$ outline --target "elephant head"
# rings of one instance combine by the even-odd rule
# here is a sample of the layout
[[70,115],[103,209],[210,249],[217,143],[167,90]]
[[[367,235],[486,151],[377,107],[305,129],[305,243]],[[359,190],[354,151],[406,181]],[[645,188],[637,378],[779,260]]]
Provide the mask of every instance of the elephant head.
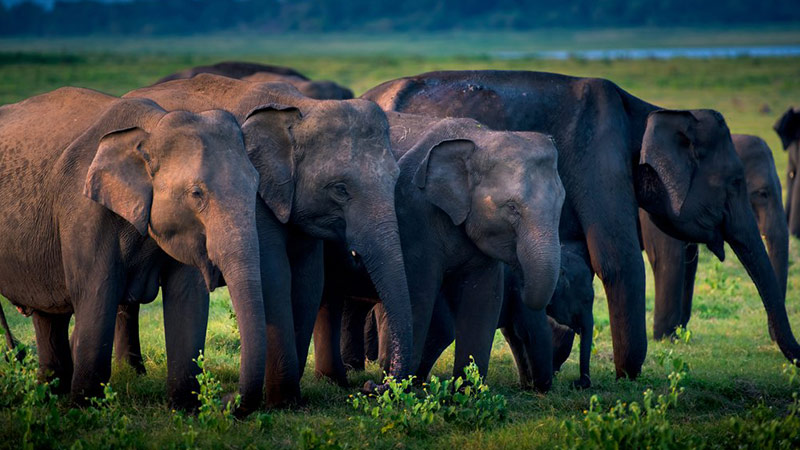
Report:
[[559,273],[561,254],[558,229],[565,192],[556,169],[557,154],[554,144],[548,137],[538,133],[494,131],[471,119],[444,119],[432,127],[428,132],[403,158],[423,150],[427,153],[413,177],[413,184],[422,190],[428,201],[444,211],[455,226],[462,226],[471,240],[484,254],[502,261],[519,270],[523,277],[523,303],[535,310],[541,310],[547,305],[555,289]]
[[774,125],[774,129],[781,139],[784,150],[788,151],[788,161],[786,185],[786,195],[785,212],[787,216],[789,229],[790,234],[800,238],[800,205],[793,204],[800,202],[800,193],[794,191],[800,190],[800,185],[795,182],[800,155],[800,111],[793,108],[789,108]]
[[790,361],[800,357],[800,349],[792,333],[784,305],[782,292],[765,250],[750,203],[742,163],[735,151],[728,128],[720,113],[709,110],[677,111],[654,111],[648,116],[646,130],[643,137],[639,165],[636,171],[637,197],[642,208],[646,210],[655,224],[665,232],[684,241],[705,243],[717,257],[724,260],[724,242],[728,243],[737,255],[757,287],[768,316],[769,323],[781,350]]
[[84,191],[85,195],[125,219],[142,235],[149,235],[163,251],[179,262],[196,267],[202,273],[209,290],[214,290],[222,274],[228,284],[240,331],[242,344],[240,386],[243,408],[255,407],[260,400],[265,367],[265,319],[262,300],[258,249],[252,243],[256,241],[255,209],[259,176],[246,154],[241,131],[234,117],[227,112],[212,110],[196,114],[183,111],[165,112],[152,102],[139,99],[123,99],[109,109],[88,135],[96,134],[97,149],[88,171]]
[[411,352],[411,309],[395,210],[394,191],[399,169],[390,149],[388,124],[385,115],[374,103],[362,100],[301,102],[301,108],[275,104],[263,105],[251,110],[242,125],[248,154],[261,175],[259,192],[262,199],[280,221],[293,223],[311,236],[345,243],[352,254],[360,257],[374,284],[386,310],[392,349],[391,373],[400,376],[408,375]]
[[787,281],[789,235],[787,225],[787,221],[782,202],[781,184],[775,169],[775,164],[770,147],[760,138],[754,136],[733,134],[732,138],[736,151],[744,166],[747,189],[751,207],[755,214],[758,226],[766,244],[770,260],[777,277],[783,296],[785,297]]

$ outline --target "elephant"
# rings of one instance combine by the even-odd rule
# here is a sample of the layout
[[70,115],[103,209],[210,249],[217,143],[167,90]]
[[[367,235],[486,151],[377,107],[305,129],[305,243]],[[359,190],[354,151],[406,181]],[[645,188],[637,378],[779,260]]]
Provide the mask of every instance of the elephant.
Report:
[[285,82],[293,85],[305,96],[316,99],[346,100],[354,97],[351,90],[332,81],[324,80],[311,80],[293,69],[285,67],[245,62],[228,61],[208,66],[199,66],[169,75],[156,82],[158,84],[171,80],[191,78],[202,73],[209,73],[247,81],[262,82]]
[[[580,334],[580,379],[573,381],[573,387],[584,389],[591,387],[590,368],[594,324],[593,311],[594,292],[592,282],[593,276],[589,260],[588,250],[583,241],[562,241],[561,270],[556,290],[545,310],[549,319],[549,324],[536,323],[530,316],[530,312],[521,308],[520,291],[523,282],[513,270],[506,269],[504,302],[510,313],[500,325],[515,359],[523,386],[529,385],[531,379],[535,382],[542,370],[560,370],[562,364],[570,354],[575,333]],[[552,337],[552,352],[541,355],[542,349],[537,345],[537,340],[526,337],[531,334],[535,337],[537,333],[550,333]],[[543,359],[552,354],[551,360]]]
[[[248,154],[261,178],[256,213],[258,239],[249,244],[259,249],[264,303],[266,312],[267,354],[266,397],[268,406],[282,406],[300,399],[300,382],[322,293],[323,280],[322,239],[338,242],[361,258],[386,308],[393,358],[388,367],[389,373],[401,376],[408,375],[412,344],[411,308],[395,209],[395,185],[399,170],[390,149],[389,126],[385,115],[374,103],[364,100],[316,100],[305,97],[288,84],[246,82],[216,75],[202,74],[193,78],[173,81],[133,91],[123,96],[152,99],[167,109],[201,110],[211,108],[221,108],[231,112],[241,124]],[[121,348],[138,348],[137,311],[128,311],[117,323],[118,339],[127,342]]]
[[[640,210],[640,217],[643,245],[653,270],[655,283],[655,299],[653,337],[658,340],[672,335],[677,327],[686,327],[690,318],[694,284],[697,266],[698,248],[696,244],[673,238],[663,232],[649,220],[646,212]],[[755,136],[735,134],[731,136],[736,152],[743,165],[748,199],[757,221],[758,228],[766,243],[770,262],[778,281],[781,298],[785,298],[787,280],[789,235],[781,198],[781,188],[771,150],[761,138]]]
[[795,177],[798,170],[798,166],[800,159],[800,110],[790,107],[778,120],[774,125],[775,132],[779,135],[784,150],[788,152],[788,162],[786,184],[786,192],[785,213],[788,219],[788,223],[789,233],[794,236],[800,238],[800,193],[795,193],[795,187],[800,185],[795,184]]
[[[594,296],[592,281],[593,276],[588,260],[588,253],[582,241],[561,242],[561,267],[555,291],[545,311],[535,311],[525,306],[522,300],[523,284],[521,275],[507,264],[504,268],[504,290],[502,306],[497,326],[503,333],[514,357],[519,374],[520,384],[524,390],[532,387],[544,393],[551,387],[553,371],[558,371],[571,352],[575,332],[581,335],[580,378],[573,383],[576,388],[590,388],[589,365],[592,347],[593,321],[592,311]],[[359,315],[364,306],[372,307],[372,303],[348,301],[345,305],[342,323],[342,357],[346,366],[363,371],[365,359],[381,361],[386,357],[385,352],[374,350],[371,355],[367,350],[369,344],[379,341],[381,320],[383,312],[379,304],[366,313]],[[453,310],[440,298],[435,306],[427,341],[418,374],[423,377],[427,375],[441,354],[455,340]],[[552,352],[546,345],[552,340]]]
[[747,194],[742,164],[735,152],[724,117],[714,110],[665,110],[635,97],[608,80],[529,71],[441,71],[387,81],[361,96],[376,102],[384,109],[439,117],[470,117],[498,130],[534,131],[553,135],[559,153],[558,170],[567,193],[560,230],[562,240],[585,240],[593,272],[601,278],[607,295],[617,377],[635,378],[641,371],[647,348],[644,293],[645,275],[638,234],[638,207],[644,208],[657,226],[675,238],[706,244],[720,259],[724,257],[724,241],[729,243],[757,287],[781,351],[792,362],[800,357],[800,348],[792,332],[780,288],[763,245]]
[[[151,302],[162,287],[168,364],[168,388],[172,404],[185,405],[198,389],[194,376],[200,371],[192,361],[204,347],[209,295],[223,276],[228,283],[242,339],[242,354],[239,388],[243,401],[261,395],[266,359],[265,325],[258,252],[249,245],[256,237],[255,208],[259,176],[246,154],[241,129],[231,114],[220,110],[167,112],[149,99],[122,99],[86,89],[63,88],[0,108],[0,214],[4,219],[0,242],[0,292],[25,314],[33,316],[41,379],[60,379],[59,392],[70,393],[73,403],[81,404],[102,393],[101,383],[109,381],[117,305]],[[69,321],[74,313],[75,327],[69,338]]]
[[[472,357],[483,377],[487,371],[493,338],[502,302],[503,262],[518,269],[525,282],[522,300],[527,307],[543,312],[555,289],[560,263],[558,223],[563,203],[564,191],[556,169],[556,151],[550,138],[539,133],[494,131],[473,120],[452,118],[439,119],[387,112],[391,129],[392,147],[400,168],[395,197],[402,246],[413,311],[414,367],[418,367],[417,379],[425,379],[427,375],[420,363],[426,350],[428,331],[437,321],[432,319],[436,304],[444,303],[453,310],[456,350],[453,373],[460,376]],[[323,302],[314,331],[316,371],[342,383],[346,380],[339,349],[342,302],[348,297],[376,297],[358,264],[342,247],[325,246],[325,286]]]

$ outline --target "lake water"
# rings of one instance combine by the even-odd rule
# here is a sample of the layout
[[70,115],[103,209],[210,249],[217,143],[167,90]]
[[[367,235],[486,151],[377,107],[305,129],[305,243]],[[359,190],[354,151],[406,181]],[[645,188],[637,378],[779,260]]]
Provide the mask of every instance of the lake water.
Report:
[[493,52],[492,56],[502,59],[511,59],[534,58],[563,60],[573,58],[590,60],[617,59],[669,59],[678,58],[701,59],[749,57],[787,57],[800,56],[800,45],[785,45],[781,46],[753,46],[719,47],[647,48],[612,49],[598,49],[571,51],[559,51],[561,50],[532,52],[514,51],[501,51]]

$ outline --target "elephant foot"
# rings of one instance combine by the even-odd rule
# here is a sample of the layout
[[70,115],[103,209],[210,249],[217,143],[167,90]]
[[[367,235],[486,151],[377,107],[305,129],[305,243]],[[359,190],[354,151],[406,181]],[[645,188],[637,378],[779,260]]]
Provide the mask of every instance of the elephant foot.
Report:
[[381,395],[390,388],[386,383],[382,384],[378,384],[371,380],[367,380],[360,390],[362,394],[368,395],[372,394],[377,395]]
[[534,381],[534,390],[539,393],[543,394],[548,392],[552,386],[552,378],[544,380],[538,380]]
[[[257,408],[258,405],[250,405],[243,402],[239,404],[241,405],[234,407],[232,412],[234,417],[238,419],[243,419],[254,412]],[[224,396],[222,400],[223,409],[233,405],[238,394],[234,393],[231,393]]]
[[138,358],[132,358],[128,359],[127,363],[131,366],[135,373],[140,376],[146,375],[146,368],[140,355]]
[[578,390],[582,390],[587,389],[591,387],[591,381],[589,376],[585,375],[581,375],[581,376],[578,380],[574,380],[572,384],[573,388]]
[[328,374],[317,371],[316,370],[315,375],[317,379],[324,379],[342,388],[350,388],[349,382],[346,375],[338,374]]
[[299,384],[267,384],[265,389],[266,393],[266,407],[272,409],[283,409],[298,405],[301,401],[300,389]]

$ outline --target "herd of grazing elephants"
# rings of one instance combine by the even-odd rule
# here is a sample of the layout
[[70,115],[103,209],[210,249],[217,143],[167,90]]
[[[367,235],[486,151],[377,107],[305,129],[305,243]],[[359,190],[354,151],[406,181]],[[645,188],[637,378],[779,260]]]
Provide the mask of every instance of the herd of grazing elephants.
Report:
[[[79,404],[98,394],[110,375],[112,354],[144,373],[138,330],[138,308],[162,292],[170,403],[176,407],[194,408],[198,353],[204,349],[211,289],[227,284],[241,335],[238,414],[297,401],[310,342],[315,339],[315,371],[346,387],[346,370],[363,370],[366,359],[377,360],[389,375],[426,377],[442,352],[455,340],[454,374],[460,374],[472,358],[485,375],[495,331],[501,329],[514,355],[522,386],[546,391],[580,335],[580,388],[589,388],[594,274],[601,278],[607,294],[616,376],[635,378],[641,371],[646,352],[644,248],[654,270],[656,294],[654,338],[666,337],[688,322],[700,242],[722,260],[727,241],[755,283],[766,310],[770,335],[790,362],[800,357],[785,309],[789,234],[800,236],[800,186],[794,183],[800,151],[800,111],[789,109],[774,126],[790,156],[785,214],[771,149],[757,136],[731,135],[721,114],[712,110],[666,110],[635,97],[607,80],[522,71],[437,71],[385,82],[355,100],[351,91],[330,81],[312,81],[290,68],[229,61],[186,70],[118,98],[87,89],[66,87],[0,108],[0,292],[34,322],[41,379],[61,378],[58,388]],[[369,382],[363,389],[382,390],[384,386]]]

